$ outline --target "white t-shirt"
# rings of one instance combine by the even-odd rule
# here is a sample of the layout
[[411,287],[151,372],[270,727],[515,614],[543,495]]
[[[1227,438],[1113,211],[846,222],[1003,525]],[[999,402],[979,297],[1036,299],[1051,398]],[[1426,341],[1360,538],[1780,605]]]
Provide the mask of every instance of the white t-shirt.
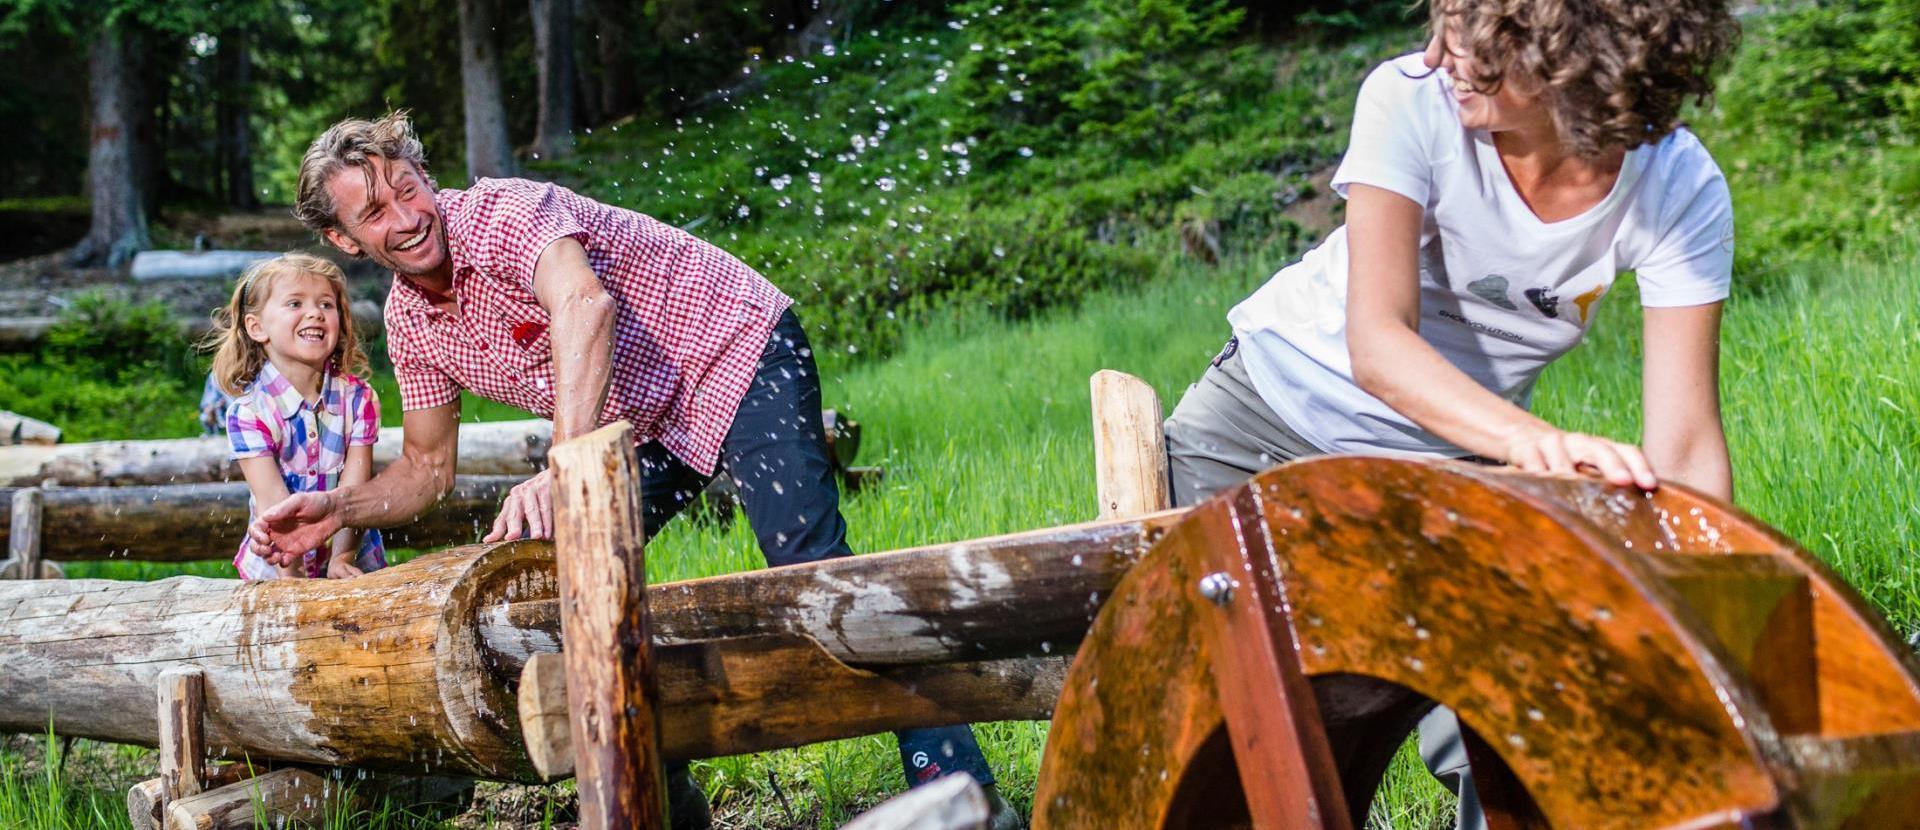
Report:
[[[1578,344],[1619,271],[1636,270],[1644,307],[1690,306],[1720,301],[1728,295],[1733,254],[1732,211],[1728,188],[1717,166],[1699,141],[1685,129],[1627,153],[1614,188],[1601,202],[1574,218],[1543,223],[1516,193],[1487,131],[1463,129],[1446,72],[1430,72],[1416,53],[1387,62],[1372,72],[1359,92],[1349,148],[1332,184],[1343,198],[1355,182],[1393,191],[1425,206],[1420,243],[1420,335],[1444,357],[1489,390],[1525,408],[1542,368]],[[1462,456],[1466,452],[1423,429],[1358,386],[1353,379],[1345,332],[1349,258],[1344,226],[1229,312],[1248,373],[1263,400],[1303,437],[1325,451]]]

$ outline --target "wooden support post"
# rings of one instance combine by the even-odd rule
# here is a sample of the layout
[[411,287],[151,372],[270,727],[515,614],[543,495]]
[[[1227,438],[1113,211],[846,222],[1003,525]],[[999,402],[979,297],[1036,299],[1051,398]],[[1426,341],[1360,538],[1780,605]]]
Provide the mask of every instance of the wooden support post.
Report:
[[0,576],[10,573],[14,579],[38,579],[41,574],[43,496],[39,488],[25,488],[15,492],[12,497],[8,545],[10,558],[0,566]]
[[1137,377],[1113,370],[1101,370],[1090,378],[1097,489],[1100,505],[1100,518],[1127,518],[1166,509],[1172,505],[1159,399],[1152,387]]
[[199,669],[177,668],[162,672],[158,682],[158,729],[161,778],[163,782],[163,799],[169,802],[200,793],[204,788],[204,772],[206,752],[203,724],[205,707],[204,676]]
[[661,765],[651,634],[646,603],[640,480],[634,456],[631,426],[621,421],[568,441],[551,449],[556,550],[569,710],[582,829],[589,830],[665,828],[664,772]]

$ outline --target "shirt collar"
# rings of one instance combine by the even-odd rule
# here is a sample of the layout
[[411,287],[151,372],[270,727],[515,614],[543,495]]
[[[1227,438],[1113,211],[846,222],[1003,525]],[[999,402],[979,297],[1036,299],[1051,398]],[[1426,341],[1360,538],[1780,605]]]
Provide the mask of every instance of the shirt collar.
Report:
[[271,360],[266,360],[263,364],[256,380],[257,387],[272,403],[278,414],[284,419],[296,417],[303,408],[318,411],[325,410],[330,400],[338,400],[339,396],[329,394],[339,378],[330,365],[322,376],[319,402],[310,406],[291,381],[275,367]]

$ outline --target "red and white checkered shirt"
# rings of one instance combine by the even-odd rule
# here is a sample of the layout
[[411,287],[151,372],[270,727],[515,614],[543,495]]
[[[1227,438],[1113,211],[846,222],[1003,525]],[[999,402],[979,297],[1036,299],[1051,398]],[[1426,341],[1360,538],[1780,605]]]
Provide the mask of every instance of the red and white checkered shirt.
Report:
[[396,274],[384,312],[390,353],[405,410],[431,408],[455,401],[461,388],[551,419],[555,407],[551,320],[532,289],[534,267],[547,246],[560,237],[574,237],[585,248],[590,266],[617,304],[609,394],[598,423],[629,420],[641,441],[655,439],[692,468],[711,474],[719,458],[721,446],[778,319],[792,301],[756,271],[724,251],[685,232],[641,214],[588,199],[557,185],[517,179],[482,179],[466,190],[444,189],[435,194],[449,242],[458,317],[444,313],[412,282]]

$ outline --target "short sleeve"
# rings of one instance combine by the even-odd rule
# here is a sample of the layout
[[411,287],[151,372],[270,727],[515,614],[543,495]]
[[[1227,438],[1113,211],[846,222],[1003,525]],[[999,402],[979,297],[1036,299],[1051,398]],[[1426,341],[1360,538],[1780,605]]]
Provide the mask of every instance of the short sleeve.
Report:
[[377,394],[373,388],[358,378],[351,378],[352,392],[349,404],[351,410],[346,438],[348,446],[371,446],[377,442],[380,425],[380,414]]
[[389,301],[387,309],[387,325],[388,351],[400,393],[404,412],[438,407],[457,400],[462,387],[442,369],[418,357],[412,337],[421,336],[405,317],[397,316],[394,302]]
[[1724,300],[1730,293],[1734,247],[1733,211],[1728,186],[1716,170],[1714,175],[1695,191],[1665,228],[1646,259],[1634,265],[1643,307],[1676,307],[1707,304]]
[[535,267],[545,250],[557,239],[571,236],[585,245],[589,236],[581,218],[575,214],[587,201],[556,185],[519,179],[485,180],[467,191],[463,205],[461,236],[488,276],[508,280],[531,291]]
[[1382,188],[1406,197],[1423,206],[1428,203],[1432,179],[1428,135],[1430,120],[1419,100],[1423,84],[1431,82],[1431,74],[1407,75],[1404,58],[1388,62],[1375,69],[1363,83],[1356,102],[1348,149],[1330,184],[1339,195],[1346,198],[1350,184],[1362,184]]
[[251,393],[238,398],[228,405],[226,413],[227,431],[230,443],[230,458],[237,459],[267,456],[278,457],[280,445],[271,415],[262,413],[254,406],[255,398]]

